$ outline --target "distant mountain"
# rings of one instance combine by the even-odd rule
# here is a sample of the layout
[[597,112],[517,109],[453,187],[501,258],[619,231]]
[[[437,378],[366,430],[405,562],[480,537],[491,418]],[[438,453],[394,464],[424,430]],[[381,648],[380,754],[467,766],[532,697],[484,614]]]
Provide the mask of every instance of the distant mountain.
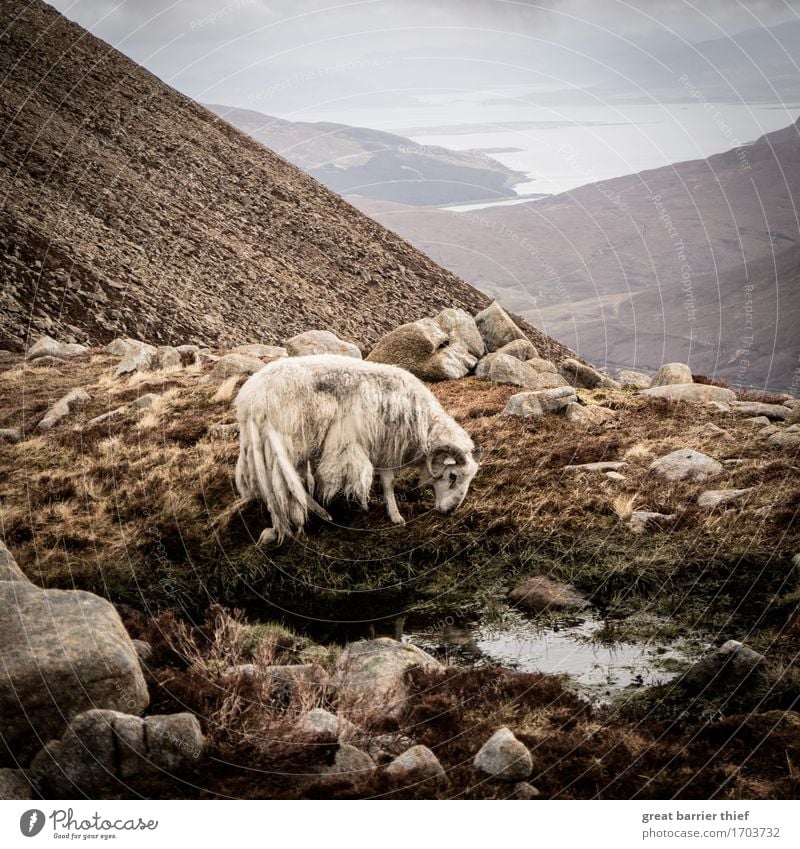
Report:
[[515,171],[479,152],[450,150],[436,146],[420,145],[408,138],[385,132],[335,123],[288,121],[250,110],[207,103],[207,108],[281,155],[339,194],[377,199],[422,206],[493,200],[514,196],[513,186],[527,179],[525,173]]
[[464,213],[411,209],[396,205],[359,202],[359,207],[411,241],[437,261],[501,301],[594,363],[655,368],[667,359],[689,361],[695,371],[727,378],[742,385],[800,388],[800,333],[800,125],[795,124],[738,150],[586,186],[558,196],[524,204],[486,208]]
[[[474,312],[489,303],[483,295],[266,148],[173,89],[39,0],[21,4],[0,0],[0,276],[0,347],[21,348],[31,336],[47,332],[64,340],[103,342],[124,334],[158,343],[203,341],[220,344],[253,341],[277,342],[305,329],[326,328],[364,345],[375,341],[386,330],[454,305]],[[556,357],[566,350],[527,326],[534,342]]]

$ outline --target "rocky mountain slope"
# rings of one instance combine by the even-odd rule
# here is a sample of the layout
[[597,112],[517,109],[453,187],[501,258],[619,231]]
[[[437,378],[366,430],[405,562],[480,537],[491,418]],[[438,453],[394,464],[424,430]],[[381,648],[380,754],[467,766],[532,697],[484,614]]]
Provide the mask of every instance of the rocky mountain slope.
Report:
[[[39,0],[22,6],[5,0],[0,5],[0,131],[0,241],[0,346],[19,350],[29,334],[48,332],[64,340],[102,342],[126,333],[158,344],[174,339],[212,343],[271,342],[316,324],[369,344],[387,329],[451,305],[475,311],[488,303],[486,297],[356,210],[290,164],[174,90]],[[537,347],[550,344],[532,328],[526,328]]]
[[420,145],[410,139],[392,133],[335,123],[292,121],[284,120],[255,111],[208,103],[207,108],[281,155],[340,195],[365,197],[423,206],[495,200],[514,196],[513,186],[527,177],[478,152],[448,150],[440,147]]
[[688,361],[697,372],[724,377],[740,385],[796,387],[800,343],[794,329],[800,310],[800,286],[796,285],[800,226],[797,199],[800,194],[800,127],[796,124],[744,147],[702,160],[691,161],[583,187],[562,195],[530,203],[458,213],[418,209],[360,200],[358,206],[442,263],[595,363],[653,368],[669,358]]

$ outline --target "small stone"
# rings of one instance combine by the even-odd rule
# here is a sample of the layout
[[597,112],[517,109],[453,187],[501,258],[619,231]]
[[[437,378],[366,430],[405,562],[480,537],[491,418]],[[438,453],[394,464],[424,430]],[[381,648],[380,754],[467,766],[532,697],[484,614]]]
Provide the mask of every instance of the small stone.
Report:
[[155,393],[147,393],[138,397],[129,403],[129,407],[134,410],[142,410],[150,407],[159,400],[161,396]]
[[357,732],[357,727],[352,723],[322,708],[315,708],[302,715],[292,730],[296,736],[317,741],[336,741],[346,734],[350,736]]
[[528,782],[518,782],[514,787],[514,795],[516,799],[525,800],[531,800],[539,798],[541,795],[540,791]]
[[299,356],[332,354],[352,357],[358,359],[362,358],[360,349],[354,344],[340,339],[332,332],[325,330],[310,330],[294,336],[286,341],[285,346],[289,356]]
[[376,769],[376,764],[369,755],[354,746],[347,743],[340,743],[332,764],[323,766],[320,770],[320,774],[325,775],[348,777],[352,779],[359,778],[372,772]]
[[688,365],[681,363],[668,363],[661,366],[651,380],[650,387],[657,387],[678,384],[693,384],[693,376],[691,370]]
[[520,416],[524,418],[542,416],[548,413],[554,413],[565,409],[569,403],[577,403],[577,397],[573,388],[568,386],[564,386],[546,390],[518,393],[510,397],[502,414],[508,416]]
[[19,443],[22,439],[22,431],[18,428],[0,428],[0,442],[13,443]]
[[605,473],[605,477],[609,479],[617,482],[626,480],[626,477],[618,472],[614,471],[610,471]]
[[650,471],[671,481],[679,481],[688,479],[701,481],[720,475],[723,471],[723,466],[717,461],[705,454],[691,449],[682,449],[672,452],[653,461],[649,467]]
[[508,728],[503,726],[494,733],[478,752],[474,760],[474,766],[479,770],[498,780],[514,782],[524,781],[530,776],[533,767],[531,755],[526,746],[520,742]]
[[600,461],[581,464],[569,465],[562,467],[565,470],[602,471],[600,472],[615,471],[626,466],[628,462],[622,461]]
[[627,525],[635,533],[642,533],[671,524],[677,517],[673,514],[665,514],[657,512],[645,511],[635,511],[630,515]]
[[733,441],[734,437],[727,431],[723,428],[712,422],[706,422],[703,426],[700,431],[702,435],[710,437],[719,438],[729,441]]
[[556,582],[544,576],[533,576],[521,582],[508,593],[509,600],[520,607],[536,612],[584,609],[589,606],[589,602],[572,587],[565,584]]
[[38,430],[49,430],[61,422],[72,410],[76,406],[89,401],[90,397],[86,391],[80,387],[72,390],[64,396],[50,408],[38,425]]
[[765,657],[736,640],[729,640],[723,645],[700,660],[679,678],[679,683],[699,694],[733,686],[737,687],[755,673],[759,672]]
[[427,747],[423,745],[416,745],[396,757],[385,769],[385,773],[395,786],[405,787],[428,781],[444,784],[448,783],[446,773],[436,755]]
[[649,388],[651,384],[652,376],[640,371],[626,369],[622,369],[617,372],[616,378],[623,388],[628,389],[642,389]]
[[61,343],[49,336],[43,336],[36,341],[28,350],[26,354],[26,360],[31,361],[43,357],[59,358],[63,356]]
[[711,509],[738,499],[752,491],[752,488],[743,488],[745,489],[707,490],[703,492],[698,496],[697,503],[701,508]]
[[212,377],[219,380],[224,380],[235,375],[252,375],[259,371],[265,367],[265,363],[258,358],[242,354],[228,354],[219,358],[214,365],[211,374]]
[[592,426],[603,425],[616,420],[618,414],[614,411],[608,408],[595,404],[589,404],[585,405],[574,402],[567,404],[564,410],[564,416],[566,420],[572,423],[587,426]]
[[765,416],[757,416],[745,419],[745,422],[754,426],[757,426],[762,428],[770,425],[771,422],[769,418]]

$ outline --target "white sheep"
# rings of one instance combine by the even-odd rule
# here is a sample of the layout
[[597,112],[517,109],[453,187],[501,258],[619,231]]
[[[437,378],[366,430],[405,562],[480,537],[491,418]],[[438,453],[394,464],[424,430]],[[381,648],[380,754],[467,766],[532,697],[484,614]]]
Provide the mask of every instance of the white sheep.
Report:
[[236,485],[243,498],[263,498],[271,514],[274,527],[265,529],[258,543],[267,544],[302,532],[309,509],[330,521],[330,516],[315,496],[324,504],[340,493],[366,507],[375,471],[381,479],[388,516],[393,524],[403,524],[394,495],[393,479],[400,469],[414,467],[420,471],[423,483],[433,485],[438,512],[450,513],[462,503],[478,467],[479,452],[468,434],[448,415],[427,387],[410,373],[398,367],[330,354],[281,359],[268,365],[250,377],[242,387],[235,401],[240,433],[240,450],[236,470]]

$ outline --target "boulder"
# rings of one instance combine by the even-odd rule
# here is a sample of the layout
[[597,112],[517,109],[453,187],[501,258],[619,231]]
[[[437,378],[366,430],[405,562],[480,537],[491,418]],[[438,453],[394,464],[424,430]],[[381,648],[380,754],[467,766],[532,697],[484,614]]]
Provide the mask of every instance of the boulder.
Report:
[[706,490],[697,497],[697,503],[701,508],[712,509],[716,507],[739,499],[743,496],[752,491],[752,488],[738,489]]
[[0,443],[19,443],[22,439],[22,431],[18,428],[0,428]]
[[0,768],[0,801],[5,800],[26,800],[38,798],[38,793],[35,792],[27,776],[26,771],[20,769],[4,768]]
[[84,591],[42,590],[25,581],[0,581],[0,655],[3,659],[0,669],[0,714],[3,724],[2,734],[8,748],[23,764],[44,741],[59,737],[72,717],[93,707],[113,708],[138,713],[148,705],[149,697],[135,648],[113,606],[104,599]]
[[761,428],[769,426],[771,423],[770,419],[766,416],[761,415],[745,419],[745,423],[752,425],[752,426]]
[[156,351],[154,363],[155,368],[164,370],[181,368],[183,365],[181,354],[173,346],[159,346]]
[[639,391],[642,396],[650,398],[663,398],[667,400],[678,401],[695,404],[705,404],[716,402],[728,405],[737,398],[732,390],[721,387],[703,384],[669,384]]
[[657,512],[647,511],[633,511],[629,518],[627,524],[631,531],[639,534],[668,526],[677,519],[675,514],[665,514]]
[[600,387],[607,388],[620,388],[618,384],[592,367],[572,358],[567,358],[560,363],[559,372],[570,385],[579,388],[592,389]]
[[793,449],[800,447],[800,425],[792,425],[782,430],[777,428],[767,435],[767,441],[770,446],[778,448]]
[[376,768],[376,764],[369,755],[356,747],[347,743],[339,743],[333,762],[320,768],[319,774],[324,775],[344,777],[355,779],[373,772]]
[[451,344],[447,334],[432,318],[402,325],[381,338],[366,358],[370,361],[399,366],[423,380],[434,381],[458,379],[466,376],[476,364],[476,359],[462,343]]
[[668,363],[661,366],[651,380],[650,387],[656,387],[668,385],[683,384],[693,384],[693,376],[691,370],[688,365],[681,363]]
[[701,435],[714,438],[720,438],[729,441],[733,441],[734,437],[726,430],[713,422],[706,422],[701,429]]
[[691,449],[678,449],[653,461],[649,467],[650,471],[671,481],[692,480],[702,481],[717,476],[723,472],[723,466],[717,461],[705,454]]
[[204,749],[205,743],[197,718],[189,713],[150,716],[143,718],[108,709],[91,709],[74,717],[60,739],[50,741],[34,758],[30,768],[31,777],[48,795],[60,798],[99,798],[112,797],[126,791],[139,780],[160,775],[172,776],[199,760]]
[[284,345],[289,356],[298,356],[331,354],[347,356],[358,359],[362,358],[361,351],[355,344],[341,340],[332,332],[325,330],[310,330],[291,337]]
[[15,559],[2,541],[0,541],[0,582],[13,581],[20,581],[26,583],[30,583],[27,577],[18,565]]
[[322,708],[314,708],[301,716],[293,728],[293,734],[302,739],[317,742],[332,742],[346,737],[350,738],[358,734],[359,729],[353,723]]
[[508,416],[537,417],[563,410],[571,403],[577,403],[577,397],[572,387],[565,386],[546,390],[520,393],[511,396],[502,414]]
[[149,408],[160,399],[161,396],[155,393],[146,393],[131,401],[128,406],[134,410],[141,410]]
[[788,418],[791,411],[782,404],[771,404],[759,402],[746,402],[734,400],[730,402],[731,410],[737,414],[749,416],[763,416],[773,421],[782,421]]
[[444,769],[435,754],[427,747],[423,745],[415,745],[398,756],[385,767],[385,774],[395,787],[404,787],[429,781],[442,784],[447,784],[448,780]]
[[497,351],[505,345],[519,339],[526,339],[525,335],[498,303],[494,302],[475,316],[475,322],[482,337],[487,351],[492,352]]
[[508,355],[524,362],[534,359],[538,359],[538,352],[534,345],[526,338],[516,339],[500,348],[496,353]]
[[553,376],[537,372],[518,358],[499,352],[486,354],[478,363],[475,369],[475,375],[494,382],[514,385],[533,390],[544,388],[551,388],[551,386],[542,387],[542,383],[552,383]]
[[572,587],[566,584],[560,583],[543,576],[535,576],[525,579],[508,593],[509,600],[518,606],[535,612],[573,610],[583,609],[588,606],[589,602]]
[[678,683],[697,694],[738,687],[747,679],[760,673],[764,657],[735,639],[727,642],[698,661],[678,679]]
[[800,404],[789,409],[789,413],[785,421],[787,425],[791,425],[800,424]]
[[628,369],[621,369],[617,371],[616,380],[621,384],[622,388],[629,389],[642,389],[649,388],[651,384],[652,376],[640,371]]
[[87,346],[71,343],[62,343],[48,336],[44,336],[31,346],[26,353],[26,360],[33,361],[45,357],[57,359],[62,359],[82,354],[89,350]]
[[[123,351],[122,358],[115,371],[115,376],[120,377],[137,372],[149,371],[155,367],[157,350],[154,346],[134,340],[125,339],[113,349]],[[109,349],[116,344],[112,342],[105,350],[109,353],[114,353]]]
[[615,411],[597,404],[590,404],[584,405],[573,401],[564,408],[564,416],[567,421],[588,426],[602,425],[615,420],[619,414]]
[[272,360],[288,356],[288,352],[286,348],[282,347],[255,343],[241,345],[231,349],[230,353],[241,354],[258,358],[263,360],[266,359]]
[[420,667],[431,671],[440,670],[444,668],[436,659],[415,646],[385,637],[352,643],[347,646],[337,662],[333,678],[334,686],[338,689],[338,705],[367,714],[375,714],[397,719],[403,714],[408,693],[405,677],[410,668]]
[[84,389],[77,388],[72,390],[64,396],[49,409],[38,425],[38,430],[48,430],[56,426],[67,416],[71,413],[74,407],[89,401],[90,397]]
[[513,782],[518,782],[527,780],[531,773],[533,767],[531,755],[526,746],[518,740],[508,728],[504,726],[495,732],[476,754],[474,761],[475,768],[497,780]]
[[263,361],[255,357],[243,354],[238,354],[232,353],[220,357],[215,363],[212,369],[211,374],[212,378],[219,380],[223,380],[236,375],[251,375],[261,370],[266,365]]
[[434,320],[438,327],[447,335],[450,345],[461,345],[472,357],[481,358],[485,352],[485,344],[476,324],[475,319],[462,309],[458,308],[446,308],[436,316]]
[[[558,367],[550,361],[539,357],[534,357],[525,361],[527,365],[534,369],[536,372],[558,375]],[[562,385],[568,385],[566,381],[562,378]]]

